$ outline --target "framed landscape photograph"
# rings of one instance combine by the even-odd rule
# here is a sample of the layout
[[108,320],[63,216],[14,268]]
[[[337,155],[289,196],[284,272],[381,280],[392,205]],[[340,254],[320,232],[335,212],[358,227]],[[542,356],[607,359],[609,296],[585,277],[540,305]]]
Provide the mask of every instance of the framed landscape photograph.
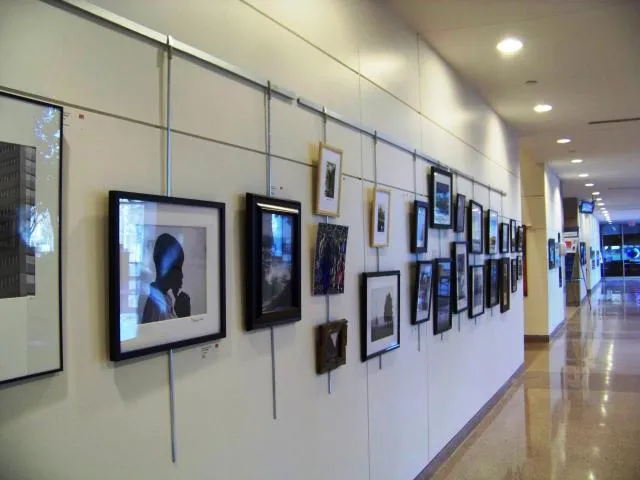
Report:
[[552,239],[548,239],[548,269],[550,270],[555,268],[556,266],[556,254],[555,239],[551,238]]
[[340,212],[342,167],[342,160],[343,152],[339,149],[320,142],[319,151],[319,160],[317,173],[316,192],[316,214],[333,217],[338,217]]
[[431,212],[430,217],[431,227],[436,228],[447,229],[452,227],[453,216],[452,207],[452,176],[450,172],[436,167],[432,167],[430,177],[429,200]]
[[496,211],[488,209],[486,219],[487,224],[486,229],[486,254],[498,254],[498,215]]
[[459,313],[465,311],[469,305],[468,282],[468,246],[467,242],[452,242],[452,247],[453,269],[452,277],[454,281],[453,286],[453,297],[454,313]]
[[348,227],[340,225],[324,223],[318,224],[315,248],[312,291],[313,295],[338,294],[344,293],[344,286],[346,262]]
[[[62,268],[61,257],[62,247],[61,224],[62,217],[63,107],[1,92],[0,94],[0,384],[63,371],[62,320]],[[68,252],[71,260],[74,252]]]
[[509,253],[509,242],[510,238],[509,225],[507,222],[500,222],[500,253]]
[[456,198],[455,215],[454,232],[459,233],[464,232],[465,228],[465,216],[466,196],[461,194],[457,194]]
[[247,193],[246,197],[245,308],[245,324],[247,331],[301,320],[301,204],[296,201],[286,200]]
[[109,294],[110,356],[112,361],[117,361],[226,337],[225,280],[225,204],[215,202],[118,191],[109,191]]
[[469,235],[468,237],[470,249],[470,253],[475,254],[483,254],[483,209],[482,205],[470,199],[469,203],[468,214]]
[[414,289],[412,324],[417,324],[425,322],[430,319],[431,300],[433,288],[433,263],[430,261],[418,261],[416,264],[416,276]]
[[316,370],[317,374],[322,374],[328,372],[346,364],[347,329],[348,323],[344,319],[330,322],[316,326]]
[[441,258],[434,261],[434,286],[435,290],[434,301],[434,335],[440,334],[452,328],[452,290],[451,286],[452,278],[452,263],[450,259]]
[[391,194],[390,190],[380,189],[376,188],[374,191],[374,198],[371,215],[371,247],[384,247],[389,245],[391,213],[390,209],[391,203]]
[[517,225],[515,220],[510,220],[509,224],[510,238],[510,251],[514,254],[517,250]]
[[414,253],[425,253],[428,249],[428,203],[423,201],[415,200],[414,202],[412,235],[411,250]]
[[500,312],[503,313],[510,309],[510,258],[501,258],[500,261]]
[[471,295],[471,304],[469,310],[469,317],[474,318],[484,313],[485,296],[484,291],[485,286],[484,273],[484,266],[480,265],[474,265],[469,267],[470,271],[469,280],[469,291]]
[[517,290],[517,284],[518,276],[517,267],[518,269],[517,263],[517,259],[511,259],[511,292],[516,294]]
[[499,266],[499,261],[496,259],[490,259],[486,261],[487,269],[487,286],[486,290],[487,296],[487,307],[491,308],[495,306],[500,302],[499,287],[499,279],[500,275]]
[[400,346],[400,271],[388,271],[362,274],[361,313],[361,358],[363,362],[397,348]]

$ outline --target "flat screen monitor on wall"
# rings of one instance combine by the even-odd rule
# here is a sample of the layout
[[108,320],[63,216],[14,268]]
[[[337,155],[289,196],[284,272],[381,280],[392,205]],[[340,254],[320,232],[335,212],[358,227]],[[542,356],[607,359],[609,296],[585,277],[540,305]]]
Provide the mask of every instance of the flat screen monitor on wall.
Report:
[[594,210],[594,202],[584,201],[580,201],[579,204],[579,209],[580,213],[588,214],[592,214]]

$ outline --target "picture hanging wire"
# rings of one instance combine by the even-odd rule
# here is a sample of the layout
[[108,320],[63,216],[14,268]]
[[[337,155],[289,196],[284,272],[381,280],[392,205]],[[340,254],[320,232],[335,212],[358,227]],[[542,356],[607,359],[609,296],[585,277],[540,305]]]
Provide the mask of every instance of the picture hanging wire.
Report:
[[[374,173],[374,205],[370,208],[375,208],[375,190],[378,186],[378,180],[377,157],[377,152],[378,136],[376,131],[373,137],[373,151]],[[375,246],[376,250],[376,271],[380,273],[380,248]],[[387,232],[387,239],[390,234],[388,230],[389,223],[387,222],[386,228]],[[371,229],[374,229],[373,225],[371,225]],[[382,364],[380,359],[380,369]],[[389,209],[391,206],[389,203]],[[391,212],[387,212],[388,215]]]
[[[489,206],[489,210],[491,210],[491,189],[489,186],[488,196],[489,194],[489,202],[488,200]],[[493,304],[490,308],[491,317],[493,317],[494,313],[494,308]],[[489,276],[489,285],[491,285],[491,272],[490,268],[488,272]],[[486,229],[487,227],[487,230],[490,224],[490,221],[487,221]],[[490,234],[490,232],[489,232],[485,235],[485,237],[489,238]],[[498,237],[497,239],[496,237],[496,245],[497,243]]]
[[[322,124],[322,140],[323,144],[327,142],[327,120],[326,109],[327,108],[323,107]],[[328,324],[330,321],[330,297],[328,291],[325,295],[326,315],[326,323]],[[331,373],[331,369],[327,373],[327,383],[328,393],[330,396],[332,392]],[[320,175],[321,157],[318,160],[318,168],[317,175]],[[327,214],[324,218],[324,223],[329,223],[329,217]],[[338,178],[334,181],[341,182],[342,178]],[[322,154],[322,150],[320,150],[320,155]],[[342,188],[341,184],[339,188]]]
[[[412,156],[413,160],[413,181],[414,199],[414,203],[417,199],[417,155],[415,151]],[[417,325],[417,335],[418,343],[417,347],[419,353],[421,350],[421,337],[420,335],[421,325],[419,322]],[[416,251],[415,255],[416,265],[416,269],[419,268],[417,264],[419,255]],[[417,236],[417,232],[412,232],[412,234]],[[418,215],[414,210],[413,215]],[[415,241],[412,238],[411,242]]]

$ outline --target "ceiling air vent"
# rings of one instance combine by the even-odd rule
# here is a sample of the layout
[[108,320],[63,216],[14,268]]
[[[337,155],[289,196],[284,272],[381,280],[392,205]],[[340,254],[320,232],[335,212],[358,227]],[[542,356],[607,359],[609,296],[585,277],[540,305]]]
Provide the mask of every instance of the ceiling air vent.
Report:
[[590,125],[613,124],[618,123],[624,123],[631,122],[640,121],[640,117],[633,117],[631,118],[625,118],[615,119],[605,120],[591,121],[587,123]]

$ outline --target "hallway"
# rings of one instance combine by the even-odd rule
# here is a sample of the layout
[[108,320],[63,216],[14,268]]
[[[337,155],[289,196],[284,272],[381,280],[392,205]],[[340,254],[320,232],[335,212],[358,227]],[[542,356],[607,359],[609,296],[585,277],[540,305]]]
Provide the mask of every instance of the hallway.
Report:
[[551,344],[527,344],[525,350],[526,371],[511,387],[507,393],[433,478],[441,480],[531,480],[535,479],[590,480],[640,480],[640,279],[606,279],[594,290],[591,311],[586,303],[568,320],[566,330]]

